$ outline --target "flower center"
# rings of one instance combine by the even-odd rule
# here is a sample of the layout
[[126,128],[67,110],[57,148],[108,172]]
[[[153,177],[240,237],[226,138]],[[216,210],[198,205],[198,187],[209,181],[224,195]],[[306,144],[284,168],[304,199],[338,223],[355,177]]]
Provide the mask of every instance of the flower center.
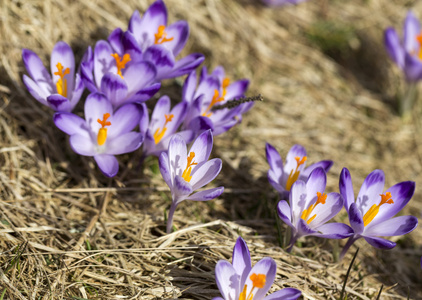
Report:
[[114,57],[115,61],[116,61],[117,73],[123,79],[122,71],[121,70],[125,68],[126,64],[131,60],[130,54],[127,53],[122,56],[124,57],[120,57],[117,53],[114,53],[110,55],[113,57]]
[[63,78],[66,77],[64,76],[70,73],[70,69],[68,68],[64,69],[64,68],[60,62],[56,65],[58,71],[53,73],[55,74],[53,75],[57,75],[60,77],[56,84],[56,86],[58,94],[63,95],[61,96],[67,97],[67,79]]
[[419,44],[419,49],[418,58],[422,60],[422,31],[420,34],[416,36],[416,39]]
[[164,125],[162,129],[158,128],[157,129],[154,134],[153,136],[154,138],[155,144],[158,144],[161,140],[165,134],[167,129],[166,126],[168,123],[172,121],[172,118],[175,116],[172,114],[167,115],[166,113],[165,117],[165,121],[166,120]]
[[248,295],[246,295],[247,287],[247,286],[245,283],[243,290],[240,295],[239,298],[239,300],[252,300],[254,295],[253,292],[256,288],[259,289],[263,288],[265,286],[266,280],[266,275],[264,274],[258,274],[254,273],[249,277],[252,282],[253,286],[252,289]]
[[305,209],[302,214],[301,218],[307,222],[307,224],[309,224],[314,220],[317,215],[315,213],[310,219],[309,217],[316,206],[321,203],[321,204],[325,204],[327,196],[327,194],[323,193],[317,192],[317,201],[313,204],[308,207],[308,209]]
[[379,212],[379,208],[384,204],[394,204],[394,200],[390,198],[392,197],[390,192],[388,192],[384,195],[385,194],[380,194],[381,198],[381,200],[379,204],[377,206],[376,204],[372,205],[370,209],[367,211],[363,217],[364,226],[367,226],[375,217],[378,213]]
[[164,44],[162,43],[168,42],[173,40],[173,37],[169,38],[167,38],[167,34],[165,31],[166,26],[164,25],[160,25],[156,34],[153,35],[155,35],[155,39],[154,44]]
[[109,113],[105,113],[103,116],[103,120],[97,119],[97,122],[102,126],[99,130],[97,136],[97,141],[98,145],[102,145],[106,142],[107,136],[107,128],[104,127],[106,126],[110,126],[111,124],[112,123],[106,120],[110,117],[110,115]]
[[287,180],[286,185],[286,190],[289,191],[290,191],[292,184],[297,181],[298,178],[300,174],[299,167],[306,162],[307,158],[307,156],[302,157],[302,158],[297,156],[295,159],[297,163],[296,169],[291,171]]
[[215,104],[221,102],[225,100],[224,96],[225,97],[227,93],[227,87],[228,87],[230,83],[230,79],[226,77],[223,79],[222,86],[222,97],[220,97],[219,92],[217,89],[214,91],[214,95],[211,102],[210,103],[207,108],[202,114],[202,116],[210,117],[212,114],[213,113],[209,112]]
[[183,172],[182,174],[182,178],[187,182],[191,182],[190,181],[192,178],[191,174],[190,176],[192,170],[192,166],[197,165],[197,163],[193,161],[194,157],[195,157],[195,153],[194,152],[190,152],[188,157],[187,158],[187,164],[186,168]]

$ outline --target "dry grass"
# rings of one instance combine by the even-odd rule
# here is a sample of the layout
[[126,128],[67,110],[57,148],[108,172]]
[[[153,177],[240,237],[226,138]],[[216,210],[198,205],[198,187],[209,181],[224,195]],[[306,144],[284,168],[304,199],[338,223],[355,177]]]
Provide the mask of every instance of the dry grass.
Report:
[[[228,188],[220,199],[205,203],[182,203],[176,212],[175,224],[179,231],[169,235],[164,234],[164,211],[169,205],[168,191],[157,171],[156,159],[147,160],[141,170],[137,166],[140,153],[121,156],[121,170],[116,178],[110,180],[101,175],[91,159],[76,155],[69,148],[64,134],[54,127],[49,110],[39,105],[25,90],[21,81],[24,70],[21,59],[21,48],[30,48],[46,62],[56,41],[63,40],[71,44],[79,60],[87,46],[107,37],[108,33],[117,26],[125,28],[134,9],[145,10],[152,1],[2,0],[0,4],[0,234],[0,291],[5,299],[208,299],[218,295],[213,272],[218,259],[229,259],[235,240],[239,234],[246,238],[255,262],[265,256],[272,256],[278,263],[278,276],[272,290],[289,286],[303,290],[304,299],[337,299],[352,253],[340,264],[334,262],[330,252],[335,243],[308,238],[290,255],[280,248],[273,208],[277,199],[266,179],[265,142],[269,141],[284,154],[295,142],[306,146],[311,162],[330,158],[336,163],[329,175],[329,189],[336,192],[341,168],[346,166],[351,171],[356,189],[373,168],[381,168],[386,172],[387,186],[407,179],[422,183],[421,105],[416,106],[412,119],[403,122],[394,111],[395,93],[402,88],[401,75],[389,61],[382,46],[382,30],[389,25],[399,28],[408,8],[413,6],[416,13],[422,11],[422,2],[404,0],[312,1],[296,6],[271,10],[252,0],[225,1],[219,0],[186,1],[166,0],[170,20],[187,19],[191,27],[191,37],[184,53],[199,51],[205,54],[207,67],[223,65],[232,78],[251,78],[250,94],[262,93],[266,101],[257,104],[240,126],[215,139],[214,155],[223,159],[224,167],[215,184],[223,184]],[[374,299],[381,285],[385,284],[382,299],[405,299],[409,287],[412,299],[422,299],[420,259],[422,232],[419,228],[407,236],[396,238],[398,246],[390,251],[376,251],[363,242],[357,243],[361,250],[347,284],[348,299]],[[323,34],[317,25],[331,22],[347,29],[334,46],[323,51],[315,45],[315,37]],[[168,81],[160,93],[169,93],[175,101],[180,99],[182,80]],[[405,212],[420,217],[422,193],[418,187],[416,193]]]

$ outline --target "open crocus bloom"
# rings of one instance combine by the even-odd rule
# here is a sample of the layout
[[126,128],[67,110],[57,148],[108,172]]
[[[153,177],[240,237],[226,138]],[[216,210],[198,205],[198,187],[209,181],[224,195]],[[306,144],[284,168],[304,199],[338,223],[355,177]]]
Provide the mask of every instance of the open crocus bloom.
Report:
[[73,51],[66,42],[60,41],[54,47],[51,56],[51,76],[44,66],[40,58],[32,51],[27,49],[23,49],[22,54],[22,58],[25,66],[30,76],[23,75],[23,81],[32,96],[41,103],[51,108],[56,111],[62,111],[69,112],[73,110],[80,98],[84,89],[84,85],[79,74],[75,74],[75,64]]
[[139,54],[131,48],[129,48],[130,42],[122,36],[120,32],[114,31],[109,38],[109,42],[103,40],[97,41],[93,55],[88,55],[92,51],[88,49],[85,60],[81,64],[81,72],[82,78],[87,88],[92,92],[102,92],[110,101],[115,109],[126,103],[143,102],[151,98],[159,89],[161,85],[160,83],[155,83],[156,69],[152,63],[144,61],[139,61]]
[[341,223],[326,223],[336,215],[343,208],[343,201],[339,193],[333,193],[325,194],[326,180],[326,174],[323,168],[319,167],[312,171],[306,183],[302,180],[298,180],[293,183],[289,197],[290,206],[284,199],[280,201],[277,208],[280,219],[292,228],[292,237],[288,251],[290,251],[297,239],[303,236],[315,236],[334,239],[342,239],[353,235],[353,230],[348,226]]
[[301,292],[293,288],[286,288],[264,297],[272,285],[276,276],[276,263],[272,258],[268,257],[262,259],[252,268],[249,250],[244,240],[240,236],[237,240],[233,250],[232,265],[228,261],[222,260],[218,261],[215,270],[216,281],[222,297],[213,298],[213,300],[258,300],[262,299],[267,300],[295,300],[301,296]]
[[54,114],[54,121],[57,127],[64,132],[70,135],[70,144],[73,150],[77,153],[84,156],[93,156],[99,167],[104,174],[109,177],[113,177],[117,174],[119,167],[118,162],[114,155],[117,155],[132,152],[141,146],[144,136],[140,133],[132,131],[139,123],[141,111],[141,105],[136,103],[131,103],[121,106],[117,111],[113,112],[113,107],[103,94],[97,93],[93,93],[88,96],[85,103],[85,120],[74,114],[62,112]]
[[189,27],[186,21],[182,20],[167,26],[167,10],[163,1],[157,0],[148,8],[142,17],[138,11],[134,12],[129,23],[129,32],[133,35],[137,42],[144,60],[152,62],[157,68],[156,82],[168,78],[172,78],[187,74],[193,70],[204,60],[204,55],[197,53],[191,54],[177,61],[175,58],[181,51],[184,47],[189,36]]
[[422,79],[422,30],[419,22],[410,10],[404,23],[403,34],[403,40],[401,41],[395,29],[390,27],[385,30],[385,47],[392,60],[402,69],[408,81],[412,82],[417,81]]
[[169,144],[168,153],[162,152],[159,158],[159,167],[163,178],[171,190],[172,200],[167,223],[167,233],[171,232],[172,221],[174,212],[178,204],[184,200],[205,201],[211,200],[221,195],[224,189],[223,187],[218,187],[198,192],[191,194],[196,190],[204,186],[213,180],[218,175],[221,170],[222,163],[221,159],[216,158],[208,161],[212,149],[213,141],[212,133],[208,130],[199,135],[188,152],[187,151],[186,143],[183,137],[177,134],[172,137]]
[[270,168],[268,172],[268,179],[271,185],[280,193],[281,199],[286,200],[289,198],[289,194],[292,186],[295,181],[298,180],[306,181],[312,171],[318,167],[322,167],[327,173],[333,164],[333,162],[329,160],[320,161],[305,168],[307,159],[306,149],[300,145],[294,145],[289,151],[286,158],[286,164],[284,165],[281,157],[275,148],[271,144],[267,143],[266,146],[266,155]]
[[341,172],[339,186],[340,192],[344,199],[344,205],[348,213],[350,224],[354,232],[345,246],[340,256],[343,257],[351,245],[358,239],[362,237],[371,245],[377,248],[384,249],[391,249],[397,244],[378,236],[395,236],[407,234],[416,228],[418,224],[417,218],[413,216],[404,216],[394,217],[409,201],[414,194],[415,184],[413,181],[401,182],[389,188],[383,193],[385,178],[383,170],[375,170],[368,175],[364,181],[358,195],[357,199],[355,200],[352,181],[350,173],[345,167]]
[[[154,108],[150,122],[148,111],[146,105],[142,103],[142,112],[140,122],[140,131],[144,134],[145,138],[143,145],[144,156],[152,155],[159,156],[161,152],[168,150],[168,146],[171,138],[176,132],[182,123],[187,112],[187,103],[182,102],[177,104],[174,108],[170,110],[171,102],[169,96],[162,96],[157,102]],[[184,139],[186,143],[190,143],[194,138],[194,132],[191,130],[185,130],[177,133]]]
[[216,67],[211,74],[207,74],[207,70],[204,66],[200,77],[198,87],[197,82],[196,71],[194,71],[187,77],[183,87],[183,101],[189,103],[188,113],[184,122],[183,128],[190,128],[199,132],[204,130],[211,129],[214,136],[225,132],[235,125],[241,122],[242,118],[242,114],[248,111],[253,106],[253,102],[244,103],[230,109],[226,108],[217,110],[213,110],[214,106],[223,105],[228,101],[243,97],[249,85],[249,80],[244,79],[233,82],[226,76],[223,67]]

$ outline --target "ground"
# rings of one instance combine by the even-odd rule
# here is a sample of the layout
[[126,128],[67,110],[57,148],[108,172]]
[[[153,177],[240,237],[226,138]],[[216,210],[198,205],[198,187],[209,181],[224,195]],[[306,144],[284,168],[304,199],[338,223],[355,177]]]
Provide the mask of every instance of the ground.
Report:
[[[406,88],[403,76],[386,54],[383,44],[383,30],[392,25],[401,32],[402,22],[410,8],[422,19],[422,2],[407,0],[358,0],[354,1],[312,0],[299,5],[271,9],[254,0],[210,0],[192,1],[166,0],[170,23],[184,18],[190,24],[190,39],[183,53],[202,52],[206,57],[204,64],[211,69],[222,64],[231,79],[250,78],[249,95],[263,94],[264,99],[245,115],[242,123],[228,132],[216,137],[212,156],[223,159],[223,170],[212,185],[227,188],[220,198],[206,203],[184,202],[177,208],[174,224],[178,230],[166,236],[164,216],[170,204],[170,194],[157,169],[157,159],[149,158],[139,167],[140,153],[120,156],[120,172],[113,180],[103,176],[91,158],[78,156],[70,149],[66,136],[53,125],[52,112],[35,101],[26,90],[21,79],[26,72],[21,59],[22,47],[36,51],[47,65],[52,48],[57,41],[63,40],[71,45],[79,62],[87,47],[106,37],[116,27],[125,28],[134,9],[143,13],[152,0],[104,1],[36,0],[30,1],[2,0],[0,12],[0,250],[0,299],[210,299],[218,294],[213,270],[219,259],[229,259],[236,239],[240,234],[249,245],[253,262],[269,255],[278,262],[277,278],[271,292],[287,286],[302,290],[304,299],[339,299],[346,272],[356,249],[360,249],[346,284],[347,299],[375,299],[383,284],[382,299],[418,299],[422,299],[422,273],[419,262],[422,254],[422,233],[420,228],[403,237],[390,238],[399,244],[390,251],[377,250],[359,240],[342,262],[338,262],[332,257],[344,243],[304,238],[290,254],[283,249],[283,239],[286,229],[277,219],[274,208],[279,198],[266,179],[265,143],[270,141],[284,156],[291,146],[297,143],[307,147],[309,163],[331,158],[335,163],[328,175],[328,191],[338,191],[338,178],[342,168],[347,167],[352,175],[356,193],[366,175],[376,168],[385,170],[387,187],[401,181],[416,181],[416,193],[403,213],[421,217],[422,193],[419,187],[422,182],[421,105],[418,101],[411,114],[404,118],[399,116],[397,100]],[[165,81],[158,95],[169,94],[175,103],[180,101],[183,78]],[[344,211],[336,220],[348,222]]]

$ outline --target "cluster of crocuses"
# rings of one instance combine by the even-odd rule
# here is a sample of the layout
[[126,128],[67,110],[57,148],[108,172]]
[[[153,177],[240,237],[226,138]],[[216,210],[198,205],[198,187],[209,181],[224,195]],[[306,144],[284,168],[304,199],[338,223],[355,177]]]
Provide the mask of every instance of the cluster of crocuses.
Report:
[[[416,228],[418,224],[417,218],[413,216],[402,216],[394,217],[409,201],[414,193],[415,185],[413,181],[401,182],[384,191],[385,176],[383,170],[375,170],[368,175],[364,181],[356,199],[355,196],[350,173],[347,168],[343,168],[339,181],[339,193],[334,192],[326,194],[325,191],[327,178],[326,173],[331,167],[334,162],[326,160],[313,164],[306,168],[307,156],[306,150],[300,145],[293,146],[288,153],[285,164],[276,149],[268,143],[265,150],[270,168],[268,175],[269,182],[279,193],[281,199],[277,207],[278,215],[282,221],[290,227],[292,231],[289,252],[299,237],[308,236],[314,236],[333,239],[349,239],[339,257],[343,257],[351,245],[357,240],[363,237],[370,245],[382,249],[391,249],[397,244],[379,236],[395,236],[407,234]],[[340,223],[326,223],[340,212],[344,206],[349,216],[350,226]]]

